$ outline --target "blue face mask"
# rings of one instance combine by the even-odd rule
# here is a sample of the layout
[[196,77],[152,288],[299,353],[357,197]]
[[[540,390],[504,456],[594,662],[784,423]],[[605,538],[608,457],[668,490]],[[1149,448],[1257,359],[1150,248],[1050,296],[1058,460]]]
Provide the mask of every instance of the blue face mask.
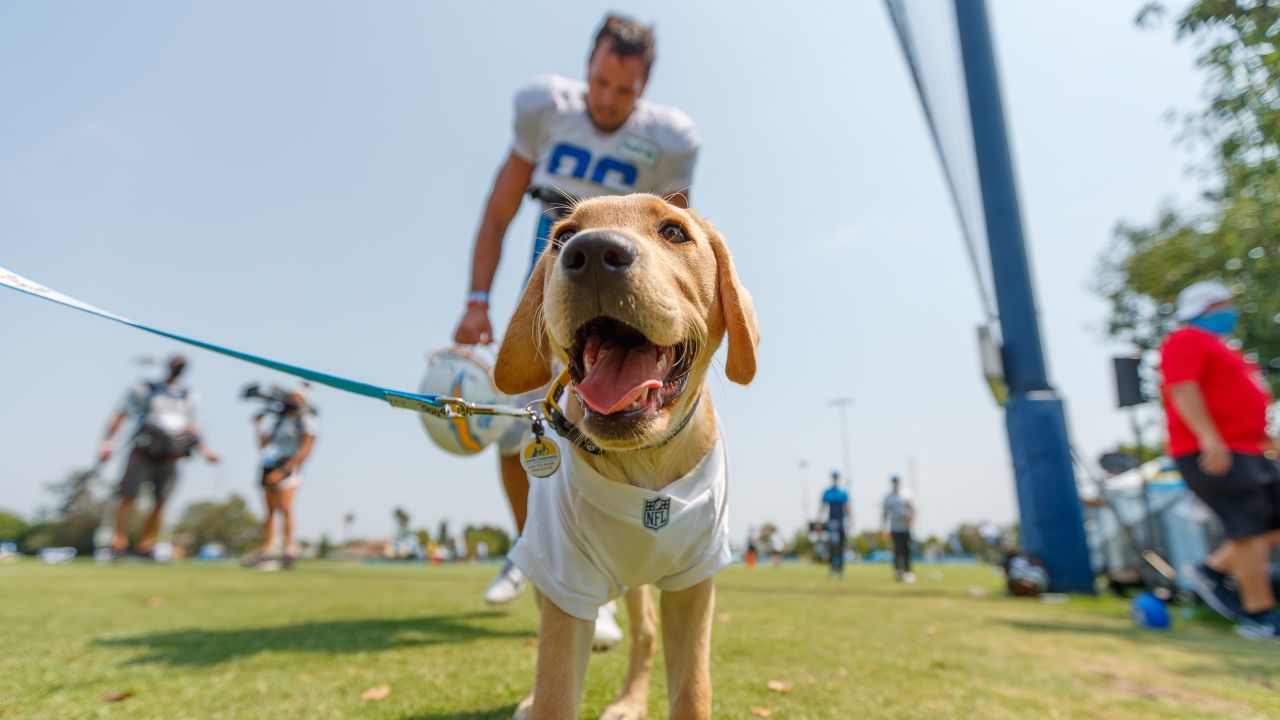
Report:
[[1230,335],[1237,325],[1238,315],[1237,308],[1229,307],[1204,314],[1190,321],[1189,324],[1208,331],[1220,336]]

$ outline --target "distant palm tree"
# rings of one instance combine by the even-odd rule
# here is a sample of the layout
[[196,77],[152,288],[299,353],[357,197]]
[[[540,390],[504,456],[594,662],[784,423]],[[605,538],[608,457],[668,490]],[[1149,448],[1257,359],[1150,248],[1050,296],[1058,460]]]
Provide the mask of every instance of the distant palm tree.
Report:
[[356,518],[354,513],[349,511],[343,516],[344,532],[343,539],[345,544],[350,542],[350,529]]
[[393,516],[397,525],[397,537],[404,537],[408,535],[409,529],[410,517],[407,511],[402,506],[396,506],[393,511]]

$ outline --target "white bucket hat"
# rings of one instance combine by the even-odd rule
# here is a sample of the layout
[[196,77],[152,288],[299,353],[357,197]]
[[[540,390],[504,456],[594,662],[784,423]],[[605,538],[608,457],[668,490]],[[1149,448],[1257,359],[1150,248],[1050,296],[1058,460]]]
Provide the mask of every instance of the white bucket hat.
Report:
[[1175,316],[1177,320],[1185,322],[1200,316],[1211,306],[1220,302],[1232,300],[1233,296],[1229,289],[1217,281],[1201,281],[1188,286],[1179,293],[1177,300],[1177,306]]

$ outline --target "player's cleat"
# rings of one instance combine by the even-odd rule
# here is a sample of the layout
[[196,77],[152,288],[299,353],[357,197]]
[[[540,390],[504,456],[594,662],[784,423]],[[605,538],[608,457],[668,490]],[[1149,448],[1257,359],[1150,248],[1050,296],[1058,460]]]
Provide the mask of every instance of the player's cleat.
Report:
[[1242,618],[1235,628],[1237,635],[1250,640],[1280,640],[1280,614],[1275,609],[1266,612]]
[[510,603],[523,592],[527,585],[527,580],[521,570],[508,559],[503,566],[501,570],[487,588],[484,594],[484,601],[491,606],[501,606]]
[[617,622],[615,617],[617,610],[616,603],[611,601],[599,608],[594,630],[592,649],[598,652],[608,651],[617,645],[623,639],[623,632]]
[[257,552],[244,556],[240,560],[241,566],[247,568],[254,568],[261,564],[269,559],[269,556],[260,552]]
[[1183,566],[1183,573],[1189,581],[1192,589],[1205,604],[1224,617],[1233,621],[1239,621],[1245,616],[1238,593],[1234,587],[1233,579],[1226,575],[1210,569],[1203,562]]
[[902,576],[902,581],[909,584],[912,584],[916,582],[916,576],[911,571],[905,571]]

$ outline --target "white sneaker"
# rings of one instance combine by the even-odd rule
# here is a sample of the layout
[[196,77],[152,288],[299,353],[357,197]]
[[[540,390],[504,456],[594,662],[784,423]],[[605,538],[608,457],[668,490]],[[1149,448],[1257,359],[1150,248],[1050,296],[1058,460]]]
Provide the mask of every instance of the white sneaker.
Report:
[[498,606],[505,605],[511,602],[523,592],[527,585],[527,580],[520,569],[508,560],[487,588],[484,594],[484,601],[491,606]]
[[612,601],[599,608],[594,630],[592,649],[599,652],[608,651],[620,643],[623,637],[623,632],[615,618],[617,610],[616,603]]
[[916,577],[913,572],[908,571],[903,574],[902,579],[905,583],[912,584],[916,582]]
[[1266,613],[1261,617],[1244,617],[1235,627],[1236,634],[1246,639],[1253,640],[1280,640],[1280,612],[1273,610]]

